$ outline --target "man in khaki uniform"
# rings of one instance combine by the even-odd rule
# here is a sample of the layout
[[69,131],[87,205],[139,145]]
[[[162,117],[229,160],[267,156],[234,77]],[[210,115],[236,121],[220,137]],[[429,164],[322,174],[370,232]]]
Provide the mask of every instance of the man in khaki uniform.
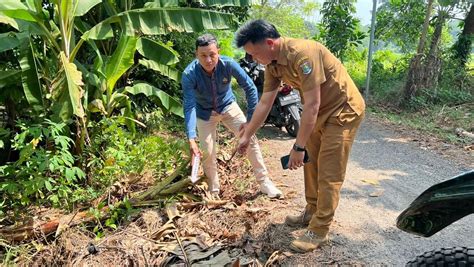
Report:
[[[265,119],[277,94],[277,89],[282,81],[299,89],[304,102],[300,128],[290,155],[288,167],[293,170],[304,165],[305,194],[307,204],[303,212],[296,216],[287,216],[286,223],[290,225],[308,226],[306,233],[292,242],[291,247],[300,252],[311,251],[327,241],[327,237],[340,197],[340,190],[344,180],[349,153],[359,126],[364,116],[365,104],[363,98],[341,62],[325,47],[316,41],[287,38],[281,37],[274,26],[263,20],[254,20],[241,27],[236,34],[237,47],[242,47],[259,62],[266,65],[265,75],[264,92],[250,122],[240,133],[239,149],[241,153],[245,152],[251,137]],[[309,155],[310,162],[305,164],[303,162],[305,149]]]

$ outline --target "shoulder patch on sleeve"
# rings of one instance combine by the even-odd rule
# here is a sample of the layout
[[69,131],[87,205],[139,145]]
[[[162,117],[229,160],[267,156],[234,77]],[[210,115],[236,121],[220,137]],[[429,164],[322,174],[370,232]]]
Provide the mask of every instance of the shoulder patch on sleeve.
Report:
[[301,69],[303,74],[306,75],[310,74],[312,71],[312,66],[310,62],[308,61],[303,61],[299,66]]
[[299,58],[296,64],[297,65],[301,65],[303,62],[308,61],[309,58],[306,56],[301,56],[303,57]]

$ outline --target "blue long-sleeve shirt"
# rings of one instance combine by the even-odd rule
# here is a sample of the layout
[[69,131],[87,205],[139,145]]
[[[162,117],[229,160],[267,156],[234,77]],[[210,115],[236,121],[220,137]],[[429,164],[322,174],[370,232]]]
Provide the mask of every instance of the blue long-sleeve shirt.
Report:
[[219,60],[212,75],[207,74],[196,59],[189,64],[184,71],[182,77],[182,82],[184,109],[185,121],[188,139],[193,139],[197,137],[196,128],[196,124],[197,118],[208,121],[212,112],[222,113],[226,107],[236,100],[231,88],[231,78],[235,77],[239,85],[245,92],[247,101],[247,121],[250,121],[258,101],[257,94],[257,90],[253,82],[237,62],[230,58],[225,56],[219,56]]

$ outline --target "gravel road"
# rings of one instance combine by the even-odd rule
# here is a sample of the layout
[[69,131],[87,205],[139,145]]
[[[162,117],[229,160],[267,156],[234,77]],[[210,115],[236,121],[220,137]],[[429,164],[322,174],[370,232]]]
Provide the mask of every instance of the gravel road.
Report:
[[[442,247],[457,246],[474,246],[474,215],[466,217],[433,236],[429,238],[421,238],[398,230],[395,225],[396,218],[419,194],[432,185],[471,169],[474,160],[461,165],[455,163],[428,149],[421,147],[416,143],[378,122],[375,118],[368,116],[362,125],[354,144],[340,201],[330,235],[330,244],[311,253],[303,254],[294,254],[284,261],[284,265],[293,266],[300,264],[309,265],[330,264],[383,265],[400,266],[420,253]],[[271,215],[272,231],[278,232],[272,241],[282,247],[287,248],[292,236],[297,236],[302,230],[287,227],[283,224],[285,215],[290,213],[295,214],[305,206],[302,168],[296,171],[285,171],[280,168],[279,157],[288,153],[294,139],[289,138],[286,133],[273,127],[264,127],[259,134],[262,148],[267,164],[274,179],[282,188],[286,195],[284,208],[278,208]],[[289,248],[281,250],[289,252]],[[285,235],[289,238],[280,238]]]

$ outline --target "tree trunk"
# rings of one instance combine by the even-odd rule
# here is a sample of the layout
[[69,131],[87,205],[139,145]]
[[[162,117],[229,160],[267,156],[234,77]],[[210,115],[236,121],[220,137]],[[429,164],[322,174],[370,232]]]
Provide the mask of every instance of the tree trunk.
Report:
[[426,41],[426,37],[432,10],[433,0],[429,0],[425,16],[423,27],[417,51],[417,54],[413,57],[411,61],[407,79],[404,92],[404,97],[405,101],[409,101],[413,97],[420,86],[419,83],[423,81],[423,75],[424,71],[421,62],[423,58],[423,54]]
[[433,35],[430,46],[429,55],[430,56],[436,56],[438,49],[439,42],[441,38],[442,30],[446,20],[446,13],[443,11],[439,11],[438,16],[436,23],[435,29]]
[[424,51],[424,47],[426,42],[426,38],[428,30],[429,22],[430,20],[433,3],[433,0],[429,0],[428,3],[427,10],[426,10],[424,22],[422,31],[420,39],[417,50],[417,54],[422,54]]
[[424,71],[422,85],[423,88],[436,88],[439,74],[441,69],[441,61],[439,57],[438,50],[439,42],[441,38],[442,30],[446,21],[446,12],[440,10],[438,14],[438,18],[437,19],[435,28],[431,42],[429,51],[428,56],[425,61],[423,65],[424,65]]
[[469,11],[466,16],[464,20],[464,24],[462,32],[459,36],[457,41],[453,47],[454,53],[454,59],[459,60],[460,65],[465,66],[469,59],[472,42],[472,40],[474,37],[474,4],[472,4]]

